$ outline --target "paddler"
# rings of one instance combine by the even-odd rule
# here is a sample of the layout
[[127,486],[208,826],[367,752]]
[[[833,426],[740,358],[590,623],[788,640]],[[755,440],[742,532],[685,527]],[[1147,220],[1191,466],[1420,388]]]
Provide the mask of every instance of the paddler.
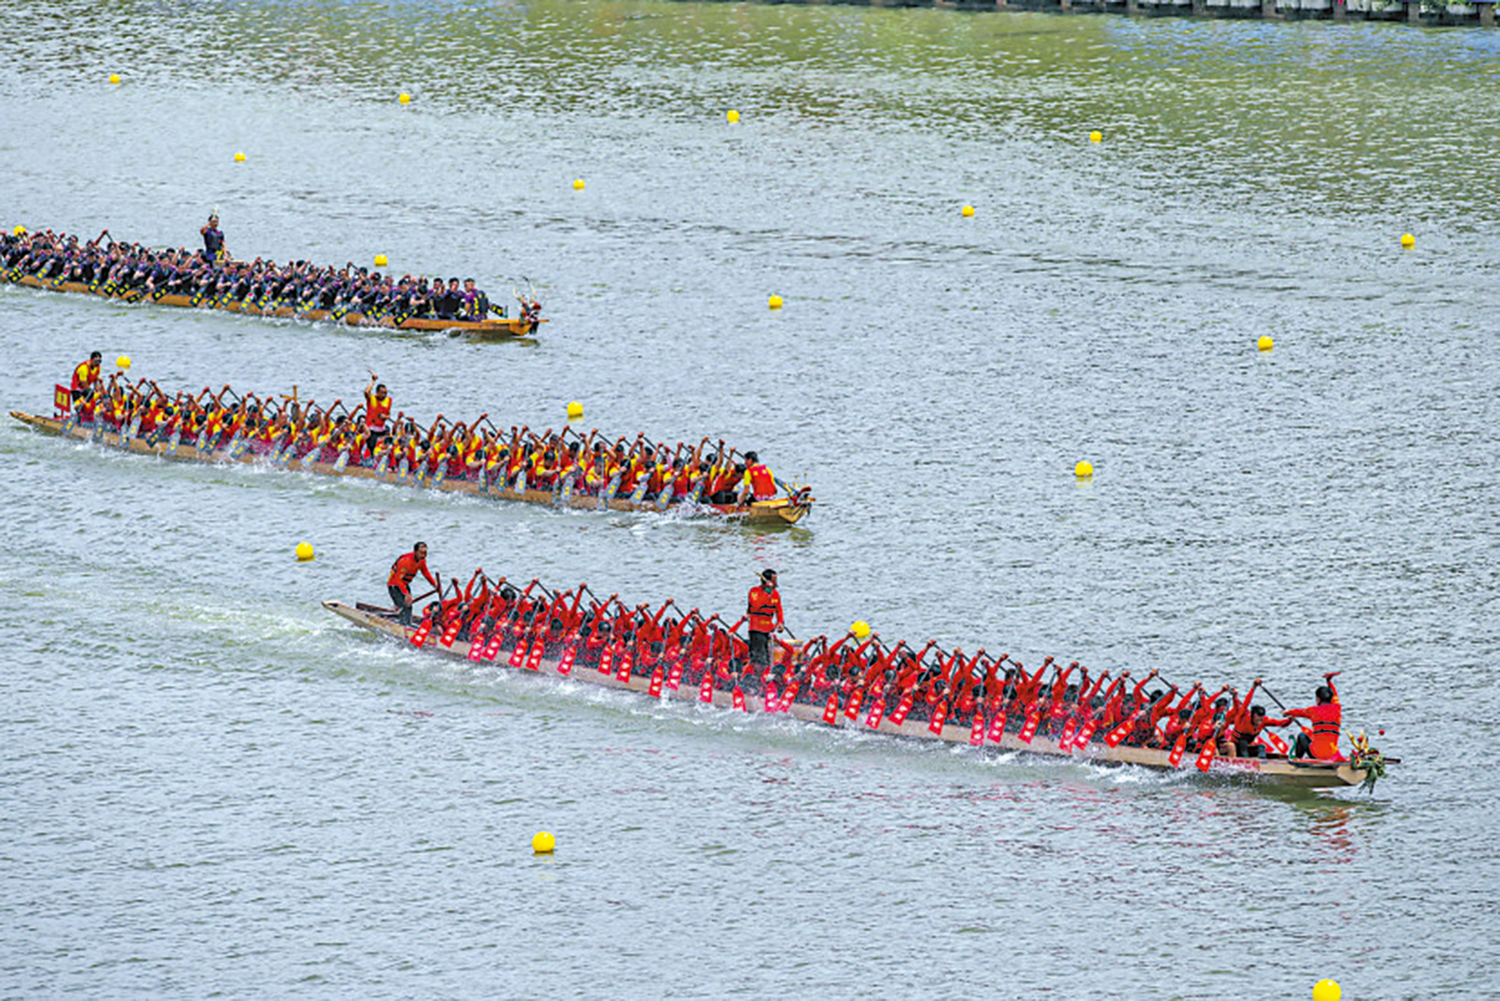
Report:
[[410,625],[412,620],[412,600],[410,592],[410,583],[419,572],[436,589],[439,584],[426,565],[428,548],[425,542],[417,541],[411,552],[398,557],[392,565],[388,581],[388,592],[399,613],[398,620],[402,625]]
[[102,364],[102,353],[94,350],[85,362],[80,363],[73,371],[70,388],[72,400],[76,408],[84,400],[92,396],[98,386]]
[[227,257],[224,234],[219,228],[219,219],[216,213],[209,215],[207,224],[199,229],[204,241],[205,255],[208,261],[213,262],[224,261]]
[[785,629],[782,605],[777,586],[777,573],[773,568],[762,571],[760,582],[749,590],[747,613],[749,633],[749,661],[763,669],[771,667],[770,641],[773,633]]
[[1307,719],[1313,723],[1310,735],[1305,731],[1297,737],[1293,754],[1297,758],[1313,758],[1329,761],[1345,761],[1339,751],[1338,744],[1341,731],[1341,705],[1332,679],[1342,672],[1335,671],[1324,674],[1325,684],[1315,690],[1316,705],[1304,708],[1288,710],[1287,717]]

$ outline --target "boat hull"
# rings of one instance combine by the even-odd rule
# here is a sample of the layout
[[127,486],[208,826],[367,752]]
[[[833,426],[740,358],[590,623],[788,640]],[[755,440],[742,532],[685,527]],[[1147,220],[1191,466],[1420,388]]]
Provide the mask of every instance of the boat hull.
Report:
[[[348,466],[338,471],[333,463],[295,459],[287,460],[283,468],[324,475],[377,480],[384,483],[469,494],[501,500],[599,511],[601,505],[598,497],[583,495],[575,496],[565,503],[549,490],[480,489],[477,483],[467,480],[448,479],[440,483],[431,481],[419,482],[412,475],[403,479],[393,470],[380,475],[373,469],[361,466]],[[689,508],[680,505],[615,498],[608,503],[608,510],[627,512],[663,512],[681,509],[691,513],[720,517],[742,523],[767,526],[792,525],[800,521],[811,508],[812,500],[799,501],[783,498],[743,505],[699,505]],[[166,459],[214,464],[252,464],[266,460],[249,450],[234,460],[224,448],[202,452],[185,442],[174,453],[168,443],[151,444],[139,436],[124,444],[120,433],[105,430],[97,444],[145,455],[155,455]],[[11,417],[44,433],[92,441],[92,426],[78,425],[66,433],[61,419],[11,411]]]
[[350,326],[436,332],[444,331],[467,334],[482,339],[515,339],[533,336],[544,319],[526,321],[519,318],[494,318],[478,321],[444,320],[422,317],[411,317],[398,324],[390,318],[373,319],[355,311],[336,320],[330,311],[286,306],[265,310],[239,302],[227,302],[216,306],[206,301],[195,306],[190,296],[170,293],[153,299],[149,294],[136,298],[130,294],[106,296],[85,284],[68,281],[58,283],[28,275],[16,279],[13,284],[49,291],[88,295],[129,302],[148,302],[165,306],[202,309],[216,308],[224,311],[262,317],[297,319],[309,322],[335,322]]
[[[1213,762],[1208,775],[1225,778],[1241,778],[1301,788],[1334,788],[1357,785],[1364,780],[1365,772],[1346,763],[1296,762],[1279,759],[1220,757]],[[1197,774],[1190,758],[1183,769],[1171,766],[1168,752],[1148,748],[1121,746],[1113,749],[1096,740],[1083,749],[1060,751],[1056,739],[1036,735],[1030,743],[1022,742],[1017,734],[1006,732],[1000,742],[985,741],[984,747],[1103,764],[1132,765],[1163,771],[1185,770]],[[415,630],[374,611],[331,600],[322,602],[325,609],[363,628],[407,643]],[[970,744],[969,725],[944,725],[939,733],[932,732],[925,721],[907,721],[898,726],[885,719],[873,728],[876,732],[923,740],[960,744]],[[650,697],[650,678],[634,675],[624,682],[612,674],[601,674],[592,667],[577,666],[568,676],[574,680],[609,688],[626,690]],[[803,721],[826,726],[821,705],[792,703],[785,714]],[[434,639],[421,649],[466,661],[467,643],[445,648]],[[662,685],[661,699],[699,701],[698,687],[685,684],[675,693]],[[715,689],[712,704],[722,708],[732,708],[732,693]],[[544,656],[536,673],[556,675],[557,659]],[[872,730],[861,720],[849,720],[840,712],[835,726]],[[525,668],[509,668],[504,657],[483,664],[528,673]]]

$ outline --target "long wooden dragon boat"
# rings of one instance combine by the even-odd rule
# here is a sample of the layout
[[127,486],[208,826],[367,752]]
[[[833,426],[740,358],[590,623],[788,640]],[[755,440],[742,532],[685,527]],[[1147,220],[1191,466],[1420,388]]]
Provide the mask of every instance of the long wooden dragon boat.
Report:
[[[476,662],[476,666],[507,668],[523,672],[566,676],[583,683],[624,690],[664,700],[711,701],[715,707],[768,712],[764,699],[735,694],[716,686],[709,690],[695,684],[674,684],[659,671],[642,674],[638,664],[626,679],[614,672],[601,673],[592,666],[570,663],[563,644],[547,643],[543,656],[519,658],[497,656]],[[1281,786],[1308,788],[1333,788],[1359,785],[1366,780],[1366,770],[1348,762],[1218,756],[1209,767],[1209,776],[1257,780]],[[1005,732],[998,742],[977,735],[978,746],[1050,757],[1064,757],[1096,764],[1131,765],[1162,771],[1180,771],[1167,751],[1122,745],[1113,748],[1094,740],[1085,747],[1060,750],[1058,740],[1038,734],[1025,743],[1017,733]],[[418,627],[399,624],[390,610],[362,603],[353,606],[331,599],[322,603],[325,609],[365,629],[409,644]],[[935,733],[926,721],[905,721],[896,725],[886,716],[874,728],[875,732],[954,744],[976,744],[976,734],[969,725],[945,724]],[[868,720],[850,719],[840,712],[829,725],[824,709],[816,704],[794,701],[777,705],[774,710],[811,724],[868,729]],[[434,636],[421,648],[447,657],[474,662],[468,642],[456,642],[445,648]],[[515,643],[509,640],[496,648],[500,652],[515,651]],[[1199,775],[1188,760],[1186,774]]]
[[[688,505],[615,497],[604,506],[598,496],[578,494],[565,498],[551,490],[529,489],[522,491],[491,486],[487,488],[472,480],[419,478],[414,475],[402,476],[392,469],[380,474],[373,468],[349,465],[341,469],[334,463],[289,458],[282,468],[324,475],[371,479],[386,483],[469,494],[503,500],[593,510],[660,512],[681,509],[686,513],[715,516],[745,524],[769,526],[794,525],[808,513],[816,499],[805,489],[794,495],[744,504],[702,504]],[[11,411],[10,417],[44,433],[95,442],[99,445],[174,460],[214,464],[267,462],[268,458],[251,448],[236,456],[226,447],[201,452],[189,442],[175,446],[166,442],[151,443],[138,437],[125,441],[123,435],[93,423],[65,427],[64,419]]]
[[259,317],[287,318],[313,322],[333,322],[352,326],[397,329],[405,331],[450,332],[469,335],[481,339],[513,339],[533,336],[541,324],[549,321],[524,308],[521,316],[490,318],[480,321],[439,319],[427,317],[409,317],[398,323],[391,317],[375,318],[353,311],[336,318],[330,310],[304,309],[288,305],[265,310],[245,302],[230,301],[217,303],[207,298],[196,304],[191,296],[174,293],[153,296],[138,289],[128,290],[108,296],[101,290],[93,290],[85,283],[44,279],[24,274],[14,280],[13,284],[54,292],[74,293],[129,302],[148,302],[171,307],[207,309],[212,308]]

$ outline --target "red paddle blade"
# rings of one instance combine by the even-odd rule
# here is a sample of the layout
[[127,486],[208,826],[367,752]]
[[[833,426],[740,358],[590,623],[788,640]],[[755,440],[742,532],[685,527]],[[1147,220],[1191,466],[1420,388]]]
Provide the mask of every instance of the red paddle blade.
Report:
[[1211,739],[1205,742],[1197,758],[1196,765],[1197,769],[1203,772],[1208,772],[1216,754],[1216,741]]
[[410,642],[417,647],[422,647],[428,639],[432,629],[432,622],[430,618],[424,618],[418,629],[414,632],[410,638]]
[[707,703],[712,703],[713,699],[713,676],[710,674],[705,676],[700,689],[699,698],[700,702]]
[[683,676],[683,663],[679,660],[673,662],[667,678],[667,686],[671,691],[676,692],[679,688],[681,680]]
[[743,691],[737,683],[733,688],[732,693],[732,705],[735,710],[743,712],[748,712]]
[[844,711],[845,718],[852,720],[857,719],[863,695],[862,690],[856,689],[851,693],[849,701]]
[[969,745],[978,747],[983,745],[985,738],[986,729],[984,716],[982,712],[976,711],[973,716],[969,740]]
[[622,682],[627,682],[630,680],[632,668],[632,657],[628,650],[620,660],[616,676],[616,680]]
[[1261,736],[1269,741],[1270,745],[1275,749],[1276,753],[1283,755],[1288,755],[1290,749],[1288,744],[1277,734],[1266,730],[1262,732]]
[[1040,714],[1037,712],[1032,712],[1027,718],[1023,727],[1018,736],[1021,741],[1029,745],[1032,741],[1040,722]]
[[653,672],[651,676],[648,694],[654,698],[660,698],[664,679],[661,667],[658,665]]
[[889,721],[896,726],[903,725],[914,703],[914,695],[909,691],[905,691],[895,710],[890,714]]
[[538,671],[544,652],[544,639],[538,638],[533,643],[525,665],[527,670]]
[[613,654],[611,646],[605,646],[601,656],[598,668],[599,674],[609,675],[613,666]]
[[557,667],[558,673],[564,676],[569,676],[576,660],[577,648],[570,645],[564,652],[560,659]]
[[778,691],[773,683],[766,683],[763,701],[763,712],[774,713],[779,709]]
[[987,736],[990,743],[997,744],[1001,743],[1004,735],[1006,720],[1006,714],[1003,710],[995,713],[990,721]]
[[477,635],[472,640],[467,655],[467,659],[472,662],[477,662],[481,660],[483,653],[484,644],[482,638]]
[[1183,733],[1177,740],[1169,757],[1169,764],[1174,768],[1180,767],[1186,748],[1187,739],[1187,734]]
[[836,725],[839,711],[839,697],[837,691],[829,695],[822,718],[824,723],[830,725]]
[[460,622],[456,620],[445,629],[440,639],[440,644],[446,648],[451,648],[456,639],[460,629]]
[[783,713],[787,713],[795,698],[800,686],[800,682],[794,681],[791,685],[787,687],[783,693],[779,706],[779,711]]
[[1096,728],[1096,721],[1091,721],[1082,728],[1074,739],[1073,746],[1078,749],[1082,749],[1086,748],[1092,738]]
[[515,646],[508,660],[508,666],[519,669],[524,665],[527,649],[527,645],[523,639],[517,639]]
[[482,655],[485,660],[493,662],[497,657],[503,645],[503,633],[497,630],[487,644]]
[[947,707],[945,702],[939,702],[935,708],[930,722],[928,727],[929,731],[936,735],[941,736],[947,713]]
[[865,725],[872,729],[878,729],[885,713],[885,703],[882,697],[877,699],[870,709],[866,716]]
[[1076,728],[1076,721],[1070,718],[1065,724],[1059,740],[1059,750],[1066,750],[1070,747]]

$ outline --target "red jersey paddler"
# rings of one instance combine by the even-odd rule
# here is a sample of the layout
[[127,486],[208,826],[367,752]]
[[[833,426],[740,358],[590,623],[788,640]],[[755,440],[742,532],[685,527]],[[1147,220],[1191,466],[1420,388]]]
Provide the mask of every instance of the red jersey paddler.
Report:
[[439,584],[427,567],[426,560],[428,548],[425,542],[420,541],[415,544],[412,552],[402,555],[393,563],[388,580],[388,593],[399,612],[398,621],[404,625],[410,625],[412,620],[412,599],[410,593],[410,583],[419,572],[436,589]]

